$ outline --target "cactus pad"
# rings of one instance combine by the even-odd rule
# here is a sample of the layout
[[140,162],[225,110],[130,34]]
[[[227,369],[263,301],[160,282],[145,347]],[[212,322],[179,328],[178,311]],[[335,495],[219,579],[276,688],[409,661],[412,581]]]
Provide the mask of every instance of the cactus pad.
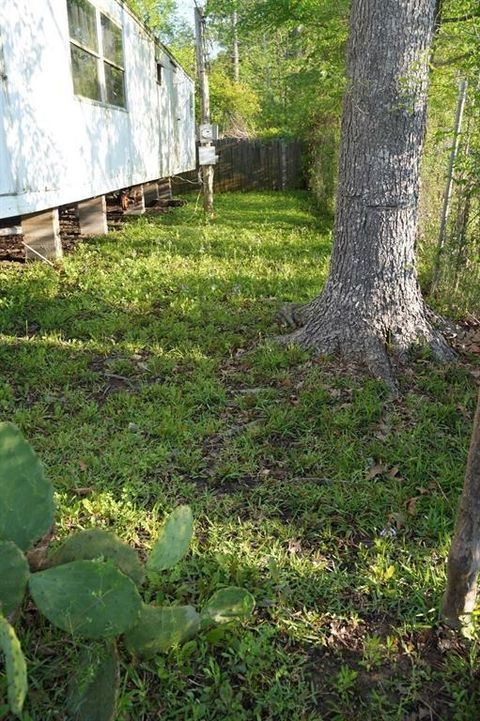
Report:
[[169,515],[164,523],[157,540],[151,552],[147,565],[149,571],[159,572],[168,569],[172,567],[185,556],[188,550],[193,533],[193,519],[190,507],[184,505],[177,508]]
[[125,637],[126,647],[134,654],[147,658],[151,657],[158,653],[163,652],[188,640],[197,634],[200,626],[200,617],[193,607],[189,606],[177,607],[158,607],[143,605],[137,625],[128,631]]
[[144,571],[137,552],[132,548],[123,542],[113,533],[103,529],[92,529],[77,533],[67,539],[49,558],[47,563],[49,567],[57,566],[79,560],[92,560],[101,558],[112,561],[123,573],[131,578],[138,586],[144,582]]
[[0,647],[5,656],[5,662],[8,690],[8,700],[11,712],[20,718],[28,687],[27,678],[26,664],[19,641],[13,628],[4,617],[0,615]]
[[67,704],[71,721],[116,721],[116,705],[119,686],[120,674],[118,651],[114,642],[109,642],[85,648],[80,657],[79,665],[70,684]]
[[236,587],[230,587],[218,591],[212,596],[204,607],[201,612],[202,625],[221,624],[229,623],[236,620],[240,620],[252,614],[255,605],[255,601],[252,595],[244,589]]
[[29,582],[30,591],[36,605],[52,624],[72,634],[89,638],[111,638],[121,634],[136,624],[141,607],[141,598],[133,581],[122,573],[110,562],[83,560],[52,568],[32,575]]
[[15,610],[22,602],[30,573],[27,561],[25,557],[16,544],[10,541],[0,541],[0,612],[7,616]]
[[25,551],[46,534],[53,522],[54,515],[53,488],[50,482],[45,479],[40,461],[29,444],[25,440],[19,430],[12,423],[0,423],[0,539],[14,541],[21,550]]

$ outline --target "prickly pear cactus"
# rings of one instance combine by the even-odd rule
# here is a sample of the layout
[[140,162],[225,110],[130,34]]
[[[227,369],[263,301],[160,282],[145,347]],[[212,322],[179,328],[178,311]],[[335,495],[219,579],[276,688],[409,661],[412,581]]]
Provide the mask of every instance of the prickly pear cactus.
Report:
[[94,561],[77,561],[33,574],[29,581],[30,592],[37,607],[53,624],[73,635],[88,638],[112,638],[120,635],[136,624],[142,604],[141,598],[133,581],[118,570],[116,566],[110,562]]
[[136,655],[148,658],[160,652],[164,652],[173,647],[181,644],[195,636],[200,627],[200,617],[193,607],[189,606],[173,607],[156,607],[143,604],[137,624],[125,634],[125,642],[129,651]]
[[208,601],[201,611],[202,626],[207,626],[212,624],[219,625],[246,618],[252,614],[255,606],[255,601],[252,595],[244,589],[236,587],[230,587],[217,591]]
[[21,550],[26,551],[49,530],[53,522],[54,515],[53,488],[50,482],[45,479],[40,461],[30,446],[24,439],[17,427],[10,423],[0,423],[0,540],[14,541]]
[[20,644],[14,629],[3,616],[0,615],[0,649],[4,652],[8,691],[8,700],[11,712],[20,718],[28,687],[27,680],[26,662],[21,649]]
[[85,648],[81,655],[78,667],[70,683],[67,703],[70,721],[116,721],[116,708],[120,676],[119,658],[116,644],[110,641]]
[[189,506],[179,506],[169,515],[165,521],[147,562],[147,568],[149,571],[160,572],[171,568],[187,554],[193,533],[193,519],[192,512]]
[[27,561],[25,557],[16,544],[10,541],[0,541],[0,613],[7,616],[15,610],[22,602],[30,573]]
[[113,533],[103,529],[92,529],[77,533],[69,538],[55,551],[47,558],[47,567],[56,566],[79,560],[93,560],[101,558],[112,561],[123,573],[131,578],[138,586],[144,582],[144,571],[137,552],[121,540]]

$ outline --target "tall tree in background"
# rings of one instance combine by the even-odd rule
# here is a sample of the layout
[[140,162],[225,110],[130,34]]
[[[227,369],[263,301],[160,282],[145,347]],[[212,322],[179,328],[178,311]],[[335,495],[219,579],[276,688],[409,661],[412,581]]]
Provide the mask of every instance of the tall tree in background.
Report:
[[334,245],[329,276],[322,294],[306,306],[292,308],[291,316],[298,328],[285,339],[321,353],[339,352],[345,356],[362,358],[376,375],[392,381],[390,354],[402,361],[413,344],[428,346],[436,358],[443,361],[451,359],[453,354],[440,332],[433,327],[420,290],[415,264],[420,161],[426,123],[429,54],[433,34],[436,0],[352,0],[347,68],[348,84],[344,100]]
[[174,15],[176,7],[176,0],[127,0],[126,4],[130,7],[145,24],[149,26],[154,33],[160,37],[168,36],[171,32],[174,21]]

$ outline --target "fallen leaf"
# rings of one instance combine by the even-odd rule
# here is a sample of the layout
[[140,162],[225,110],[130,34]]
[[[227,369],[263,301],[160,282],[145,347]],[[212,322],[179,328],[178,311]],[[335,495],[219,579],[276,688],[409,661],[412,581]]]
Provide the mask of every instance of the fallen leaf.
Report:
[[398,475],[399,471],[399,466],[397,465],[395,465],[388,471],[387,476],[388,478],[392,479],[394,478]]
[[94,489],[93,487],[81,487],[79,488],[73,488],[72,491],[75,494],[81,497],[87,496],[88,495],[95,490]]
[[389,522],[393,525],[399,530],[405,525],[406,519],[404,513],[400,512],[394,512],[389,514],[388,518]]
[[417,496],[409,499],[406,503],[406,507],[408,514],[413,516],[417,514],[417,503],[421,496]]
[[290,540],[292,541],[289,541],[288,549],[289,553],[294,554],[298,553],[301,549],[301,543],[300,541],[296,541]]
[[85,461],[81,460],[80,460],[78,465],[81,471],[84,472],[88,470],[88,466]]
[[376,463],[368,470],[367,477],[371,479],[376,477],[382,474],[387,470],[386,466],[382,463],[378,462],[380,463]]

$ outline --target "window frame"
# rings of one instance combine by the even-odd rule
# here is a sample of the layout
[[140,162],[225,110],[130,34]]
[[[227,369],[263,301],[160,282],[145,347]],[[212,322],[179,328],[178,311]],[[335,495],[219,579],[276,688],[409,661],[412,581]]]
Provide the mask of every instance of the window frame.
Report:
[[[75,97],[81,100],[119,110],[128,112],[128,104],[125,79],[126,75],[123,30],[123,26],[113,19],[108,13],[104,12],[90,0],[83,0],[93,8],[95,15],[95,26],[97,50],[93,50],[72,36],[69,21],[68,26],[69,48],[73,45],[96,59],[100,99],[76,93],[71,53],[70,49],[70,61],[73,91]],[[103,32],[102,17],[120,30],[122,43],[122,54],[123,66],[106,57],[105,52]],[[122,73],[123,93],[123,104],[112,103],[108,98],[105,65],[114,68]],[[68,4],[75,0],[66,0],[68,16]]]

